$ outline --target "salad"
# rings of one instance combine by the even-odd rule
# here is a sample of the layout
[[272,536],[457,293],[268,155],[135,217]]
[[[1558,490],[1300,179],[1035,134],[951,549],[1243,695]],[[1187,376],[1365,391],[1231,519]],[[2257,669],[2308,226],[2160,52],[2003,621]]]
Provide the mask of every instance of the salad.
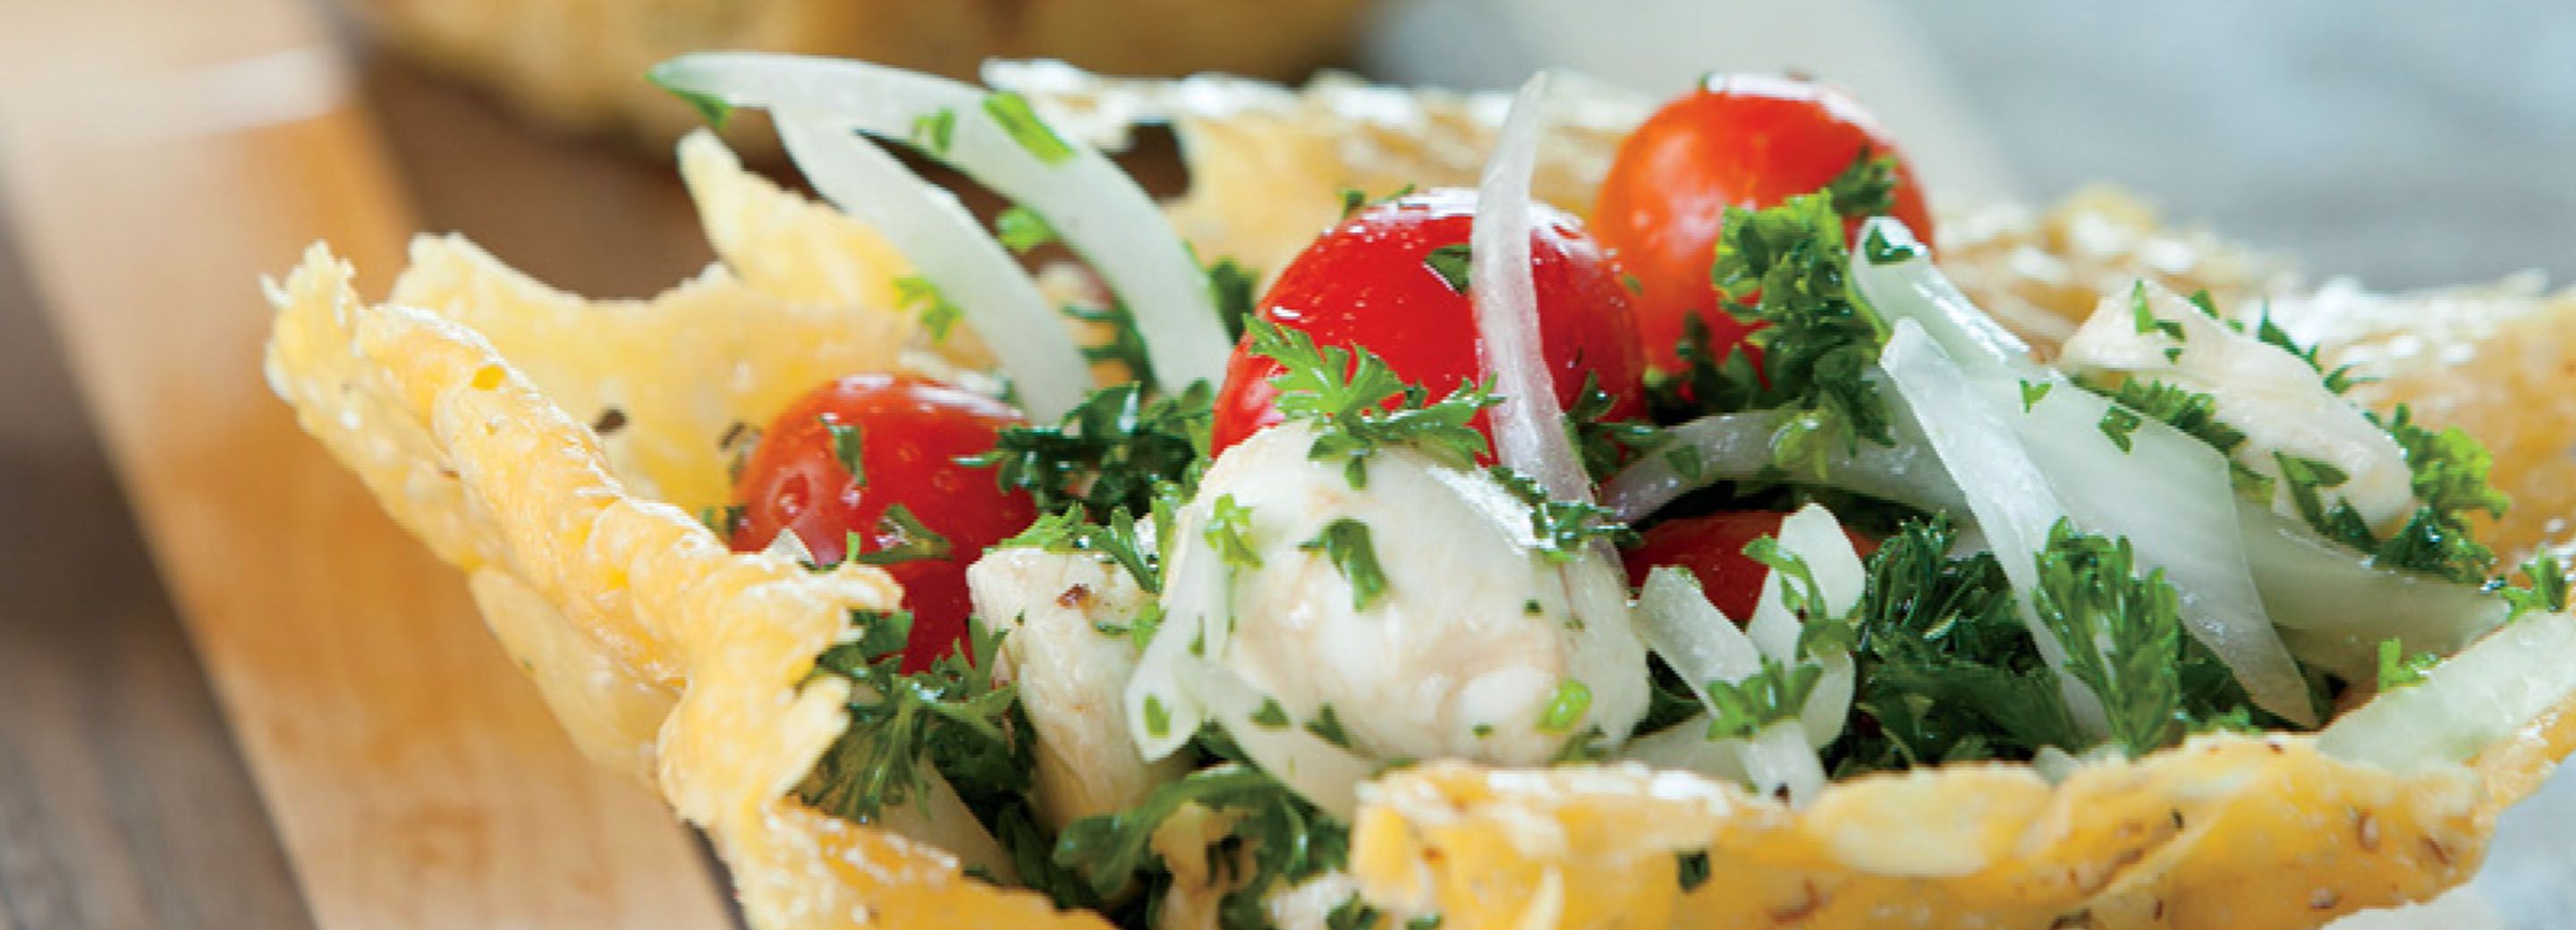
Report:
[[[1026,96],[855,62],[722,52],[670,60],[653,77],[715,119],[758,106],[836,217],[744,177],[709,137],[682,145],[691,183],[761,203],[709,219],[729,268],[648,309],[594,356],[567,347],[521,371],[498,353],[583,310],[433,241],[385,308],[361,308],[324,252],[283,285],[270,376],[316,432],[474,582],[487,614],[594,756],[634,766],[716,839],[761,926],[1071,921],[1159,927],[1738,925],[2300,926],[2429,894],[2467,875],[2493,819],[2565,750],[2567,573],[2545,554],[2511,566],[2479,534],[2508,504],[2476,439],[2348,399],[2356,380],[2266,313],[2138,280],[2038,349],[1950,282],[1922,190],[1898,147],[1853,100],[1803,78],[1710,77],[1621,134],[1584,217],[1532,196],[1572,78],[1537,76],[1508,104],[1473,184],[1344,190],[1335,220],[1273,270],[1194,250],[1130,178]],[[880,145],[953,166],[1013,202],[989,231]],[[835,298],[898,308],[859,328],[813,309]],[[721,382],[728,404],[646,397]],[[535,322],[474,306],[551,305]]]

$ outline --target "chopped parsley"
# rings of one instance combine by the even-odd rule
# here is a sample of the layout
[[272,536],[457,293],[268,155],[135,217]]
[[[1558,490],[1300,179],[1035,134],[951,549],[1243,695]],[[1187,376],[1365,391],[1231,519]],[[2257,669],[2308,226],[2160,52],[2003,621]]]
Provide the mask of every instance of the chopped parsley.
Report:
[[2096,427],[2124,454],[2133,450],[2133,433],[2145,422],[2140,412],[2115,404],[2106,408]]
[[963,318],[962,308],[948,299],[942,290],[933,282],[923,276],[911,275],[894,279],[899,309],[916,311],[922,325],[935,343],[945,342],[958,321]]
[[1150,513],[1161,488],[1176,485],[1186,494],[1204,457],[1213,393],[1205,384],[1195,384],[1179,394],[1148,400],[1142,386],[1129,382],[1095,390],[1054,425],[1009,426],[1000,430],[993,450],[967,461],[971,465],[993,468],[1000,487],[1027,491],[1043,513],[1077,505],[1090,520],[1106,520],[1111,512]]
[[2555,556],[2543,553],[2532,558],[2521,568],[2527,580],[2527,587],[2505,586],[2498,582],[2501,596],[2512,606],[2509,621],[2528,613],[2563,613],[2568,609],[2570,581],[2567,571]]
[[1249,868],[1234,874],[1239,883],[1220,900],[1218,925],[1229,929],[1267,927],[1266,897],[1274,891],[1347,866],[1350,829],[1301,799],[1279,781],[1247,764],[1229,761],[1201,769],[1157,787],[1135,808],[1075,820],[1059,835],[1051,857],[1056,864],[1079,875],[1094,895],[1106,899],[1133,880],[1146,884],[1145,901],[1159,900],[1172,879],[1152,846],[1152,836],[1168,820],[1193,804],[1224,816],[1228,834],[1210,851],[1246,849]]
[[2427,672],[2441,661],[2442,655],[2430,652],[2406,653],[2400,638],[2386,638],[2377,643],[2376,656],[2376,689],[2382,692],[2421,683]]
[[1686,894],[1703,885],[1711,876],[1711,862],[1708,850],[1703,849],[1695,851],[1676,853],[1677,879],[1680,890]]
[[1308,453],[1311,460],[1344,463],[1346,480],[1354,489],[1366,486],[1366,458],[1380,448],[1404,444],[1452,467],[1467,467],[1489,449],[1486,438],[1469,423],[1478,411],[1499,402],[1474,382],[1465,382],[1436,402],[1421,386],[1404,383],[1383,360],[1363,347],[1318,346],[1308,333],[1256,319],[1251,328],[1252,350],[1278,362],[1284,370],[1270,379],[1279,392],[1274,405],[1290,420],[1310,423],[1318,433]]
[[2065,650],[2068,674],[2095,694],[2106,712],[2111,739],[2136,756],[2174,742],[2184,732],[2179,658],[2184,637],[2177,593],[2158,568],[2140,576],[2131,543],[2080,532],[2062,519],[2051,530],[2045,546],[2036,556],[2040,579],[2032,600],[2041,623]]
[[1024,255],[1059,238],[1055,230],[1038,213],[1018,205],[1012,205],[1001,212],[995,219],[996,238],[1007,248],[1017,254]]
[[1441,278],[1454,293],[1467,294],[1471,285],[1472,247],[1465,243],[1454,243],[1435,248],[1425,256],[1424,266]]
[[946,159],[952,146],[956,122],[956,113],[947,107],[915,116],[910,126],[910,139],[914,145],[935,157]]
[[1346,220],[1365,208],[1373,207],[1393,202],[1411,194],[1417,189],[1415,184],[1405,184],[1394,191],[1382,197],[1372,199],[1364,192],[1355,188],[1343,188],[1340,192],[1340,196],[1342,208],[1341,217]]
[[1253,724],[1270,729],[1283,729],[1289,725],[1290,720],[1284,708],[1273,698],[1264,697],[1263,702],[1249,718]]
[[1575,560],[1596,541],[1620,545],[1634,544],[1638,534],[1616,519],[1614,511],[1600,505],[1550,499],[1535,479],[1501,465],[1488,467],[1488,472],[1506,491],[1531,508],[1531,525],[1538,552],[1549,561],[1561,564]]
[[1255,290],[1259,276],[1232,258],[1221,258],[1205,267],[1214,304],[1230,340],[1241,341],[1248,320],[1255,311]]
[[1009,90],[987,94],[983,101],[983,108],[1012,140],[1042,164],[1057,165],[1073,158],[1076,151],[1038,116],[1026,98]]
[[968,796],[1016,794],[1030,789],[1034,732],[1019,715],[1014,686],[993,682],[988,669],[1002,637],[974,626],[966,653],[950,652],[916,673],[900,672],[913,618],[907,613],[853,612],[858,638],[830,647],[817,657],[814,676],[837,676],[853,682],[847,708],[851,723],[819,760],[798,791],[799,798],[816,809],[859,823],[873,822],[886,808],[904,805],[925,784],[920,769],[926,762]]
[[1339,747],[1348,748],[1352,745],[1349,737],[1333,706],[1328,703],[1319,707],[1316,716],[1305,724],[1304,729],[1318,738]]
[[2054,382],[2035,382],[2024,380],[2019,382],[2021,402],[2025,413],[2032,411],[2038,402],[2045,398],[2054,386]]
[[1600,387],[1596,374],[1587,372],[1584,384],[1576,402],[1564,414],[1568,431],[1589,475],[1597,481],[1606,480],[1628,462],[1658,449],[1668,438],[1664,431],[1648,419],[1608,420],[1617,399]]
[[853,482],[863,484],[867,481],[863,460],[860,428],[854,424],[843,424],[828,413],[818,418],[826,432],[836,461],[840,464]]
[[1892,211],[1895,206],[1895,192],[1899,182],[1896,172],[1896,161],[1893,155],[1880,154],[1865,143],[1855,154],[1854,159],[1823,188],[1831,197],[1837,213],[1846,220],[1857,221]]
[[854,530],[848,535],[846,561],[863,565],[882,566],[922,560],[947,559],[954,553],[950,541],[921,522],[905,505],[898,503],[886,506],[878,521],[878,534],[873,541],[881,544],[874,551],[862,551],[861,544],[864,538]]
[[1579,680],[1567,679],[1562,682],[1543,706],[1536,724],[1537,731],[1543,733],[1562,733],[1572,730],[1589,711],[1593,698],[1590,688]]
[[1123,567],[1146,593],[1161,592],[1160,554],[1154,547],[1143,545],[1137,536],[1134,518],[1123,508],[1112,510],[1105,524],[1087,521],[1078,505],[1056,513],[1044,513],[1025,531],[1000,543],[1001,547],[1031,546],[1058,553],[1087,552],[1107,558]]
[[1738,682],[1715,680],[1704,683],[1712,708],[1706,731],[1707,739],[1748,738],[1774,723],[1797,719],[1821,678],[1823,670],[1818,664],[1803,662],[1792,665],[1764,656],[1757,671]]
[[[1262,562],[1257,552],[1250,544],[1248,538],[1251,534],[1251,509],[1238,503],[1232,494],[1223,494],[1213,502],[1210,517],[1202,535],[1228,566],[1260,569]],[[1366,546],[1363,526],[1361,546]]]
[[1343,576],[1351,588],[1353,610],[1366,610],[1370,604],[1386,592],[1388,583],[1375,553],[1368,526],[1357,518],[1343,517],[1330,521],[1313,538],[1297,545],[1301,551],[1320,552]]

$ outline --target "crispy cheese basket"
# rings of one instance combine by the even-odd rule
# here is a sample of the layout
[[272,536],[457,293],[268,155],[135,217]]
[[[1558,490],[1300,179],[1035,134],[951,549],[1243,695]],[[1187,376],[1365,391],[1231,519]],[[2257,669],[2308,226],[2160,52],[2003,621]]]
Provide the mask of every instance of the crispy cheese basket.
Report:
[[[266,376],[306,429],[367,483],[393,517],[466,575],[487,622],[589,757],[644,779],[715,843],[752,925],[763,927],[1102,926],[1102,918],[993,878],[1028,870],[937,777],[865,824],[816,809],[799,791],[852,722],[853,679],[818,672],[818,656],[861,635],[857,618],[897,610],[905,593],[884,571],[851,561],[819,569],[793,546],[738,553],[700,517],[732,502],[724,437],[769,420],[809,386],[852,372],[915,372],[968,379],[999,349],[969,335],[933,342],[904,293],[913,243],[757,178],[703,133],[681,144],[681,168],[721,263],[650,301],[590,301],[545,287],[456,237],[423,237],[381,302],[354,292],[348,266],[319,244],[270,292],[277,311]],[[2352,911],[2426,899],[2474,874],[2500,812],[2532,791],[2576,739],[2574,677],[2532,671],[2576,655],[2576,619],[2544,611],[2516,618],[2395,691],[2354,693],[2320,731],[2207,730],[2146,754],[1932,765],[1841,779],[1808,798],[1628,759],[1516,768],[1451,759],[1385,768],[1357,788],[1344,866],[1271,894],[1260,913],[1282,926],[1601,927],[2308,927]],[[2365,403],[2411,400],[2430,421],[2468,426],[2494,443],[2493,479],[2518,499],[2512,518],[2479,526],[2507,554],[2544,549],[2552,515],[2575,511],[2562,450],[2576,442],[2565,379],[2576,298],[2542,296],[2526,283],[2397,298],[2301,289],[2276,265],[2195,234],[2169,232],[2125,197],[2097,191],[2036,217],[2007,211],[1953,217],[1939,258],[1950,277],[2045,354],[2074,334],[2085,313],[2141,276],[2233,306],[2268,297],[2336,362],[2361,365]],[[1035,66],[990,75],[1024,93],[1066,138],[1114,144],[1134,121],[1169,120],[1181,138],[1194,185],[1168,216],[1200,253],[1276,270],[1337,215],[1339,190],[1473,184],[1502,122],[1502,101],[1322,82],[1301,92],[1226,80],[1131,85]],[[1648,109],[1618,96],[1580,90],[1534,166],[1534,198],[1584,214],[1619,142]],[[1189,884],[1223,887],[1235,870],[1160,833],[1154,847],[1174,876],[1156,916],[1164,927],[1219,923],[1216,904]],[[1086,558],[1051,591],[1118,587]]]

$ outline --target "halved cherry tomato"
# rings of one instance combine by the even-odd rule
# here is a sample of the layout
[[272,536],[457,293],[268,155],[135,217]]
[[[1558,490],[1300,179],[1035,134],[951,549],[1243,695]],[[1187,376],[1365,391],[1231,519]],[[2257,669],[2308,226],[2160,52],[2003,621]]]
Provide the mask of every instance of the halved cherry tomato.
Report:
[[[1022,422],[1016,411],[990,398],[915,378],[884,375],[854,375],[826,383],[788,406],[768,427],[737,481],[736,500],[744,508],[729,541],[738,552],[767,548],[782,530],[792,530],[821,564],[842,562],[854,533],[861,554],[922,543],[887,513],[897,505],[946,543],[948,556],[895,561],[882,566],[904,589],[904,606],[915,616],[903,663],[907,672],[925,668],[966,636],[970,604],[963,572],[987,548],[1027,527],[1035,518],[1033,503],[1025,492],[1002,493],[989,470],[959,464],[955,459],[990,451],[1000,428]],[[853,477],[840,458],[854,444],[862,475]]]
[[[1284,269],[1256,311],[1267,321],[1306,332],[1321,346],[1363,346],[1383,359],[1400,377],[1439,396],[1482,372],[1473,304],[1428,262],[1434,250],[1468,243],[1475,206],[1475,191],[1450,189],[1415,194],[1364,209],[1323,234]],[[1561,405],[1575,404],[1589,374],[1612,396],[1611,419],[1635,417],[1643,408],[1643,361],[1626,290],[1614,265],[1571,215],[1537,204],[1531,251],[1543,353]],[[1232,354],[1215,409],[1212,444],[1217,453],[1280,419],[1270,378],[1282,369],[1273,359],[1253,353],[1248,336]],[[1481,414],[1476,427],[1488,429]]]
[[1727,207],[1762,208],[1823,188],[1850,166],[1862,148],[1896,158],[1893,214],[1928,245],[1934,234],[1921,189],[1903,156],[1866,111],[1839,90],[1809,81],[1773,76],[1739,75],[1718,78],[1666,104],[1623,142],[1603,183],[1594,217],[1597,234],[1642,286],[1635,309],[1649,363],[1670,370],[1679,365],[1674,348],[1684,332],[1684,316],[1696,314],[1710,325],[1713,349],[1722,354],[1749,329],[1718,310],[1709,272]]
[[[1775,536],[1788,513],[1772,511],[1733,511],[1666,521],[1644,531],[1642,541],[1622,554],[1631,585],[1642,586],[1650,569],[1670,564],[1692,571],[1711,603],[1740,624],[1748,621],[1759,602],[1762,585],[1770,570],[1744,554],[1745,547],[1758,537]],[[1863,558],[1877,551],[1877,541],[1845,531]]]

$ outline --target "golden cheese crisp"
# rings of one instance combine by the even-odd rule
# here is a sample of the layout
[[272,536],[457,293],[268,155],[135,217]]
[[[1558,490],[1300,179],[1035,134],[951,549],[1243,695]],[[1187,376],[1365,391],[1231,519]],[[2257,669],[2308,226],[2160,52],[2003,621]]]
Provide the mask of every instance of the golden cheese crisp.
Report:
[[[734,554],[695,515],[727,497],[722,436],[765,420],[803,387],[846,372],[899,369],[920,344],[889,283],[907,272],[897,251],[869,229],[748,175],[709,137],[683,144],[683,168],[725,263],[653,300],[592,302],[536,284],[459,239],[422,238],[387,303],[354,294],[350,269],[319,245],[270,293],[277,309],[266,374],[307,430],[366,483],[394,518],[467,575],[488,621],[587,755],[650,781],[683,819],[705,830],[732,872],[747,918],[760,928],[1103,926],[1099,918],[966,876],[965,863],[1006,868],[941,783],[927,789],[926,814],[857,825],[802,806],[794,790],[848,723],[849,681],[812,674],[818,652],[854,635],[852,612],[893,609],[901,593],[881,571],[851,564],[815,573],[785,554]],[[1956,765],[1842,781],[1802,810],[1694,775],[1618,764],[1507,771],[1448,761],[1393,771],[1362,787],[1350,878],[1372,904],[1462,927],[2308,927],[2357,909],[2427,898],[2473,873],[2500,810],[2530,792],[2576,738],[2566,695],[2545,696],[2546,712],[2472,752],[2394,770],[2330,750],[2333,735],[2205,735],[2142,759],[2085,762],[2048,778],[2029,765]],[[1304,96],[1279,91],[1224,111],[1176,113],[1199,183],[1179,217],[1206,254],[1278,256],[1318,225],[1306,207],[1266,209],[1256,185],[1371,186],[1404,172],[1474,165],[1492,116],[1454,98],[1383,97],[1423,118],[1369,123],[1387,138],[1356,147],[1329,143],[1356,118],[1315,101],[1379,89],[1329,87]],[[2350,358],[2388,371],[2374,398],[2418,400],[2427,415],[2501,434],[2497,478],[2542,514],[2568,512],[2562,457],[2576,420],[2551,404],[2513,406],[2507,393],[2564,377],[2563,348],[2512,348],[2571,324],[2576,301],[2503,290],[2385,301],[2351,331]],[[2034,250],[2070,268],[2102,269],[2140,258],[2113,250],[2071,255],[2076,239],[2001,228],[1945,257],[1981,300],[2018,303],[2034,321],[2090,301],[2091,273],[2036,284],[2013,269]],[[2263,265],[2209,241],[2183,239],[2203,260],[2163,269],[2168,280],[2248,294],[2277,292]],[[1576,135],[1547,188],[1584,191],[1616,141],[1615,120]],[[2484,388],[2449,386],[2459,353],[2515,363],[2478,368]],[[2507,523],[2505,548],[2534,545],[2552,529]],[[2036,223],[2076,223],[2099,206],[2080,201]],[[1242,170],[1254,149],[1287,162],[1268,174]],[[2451,307],[2445,314],[2401,314],[2397,300]]]

